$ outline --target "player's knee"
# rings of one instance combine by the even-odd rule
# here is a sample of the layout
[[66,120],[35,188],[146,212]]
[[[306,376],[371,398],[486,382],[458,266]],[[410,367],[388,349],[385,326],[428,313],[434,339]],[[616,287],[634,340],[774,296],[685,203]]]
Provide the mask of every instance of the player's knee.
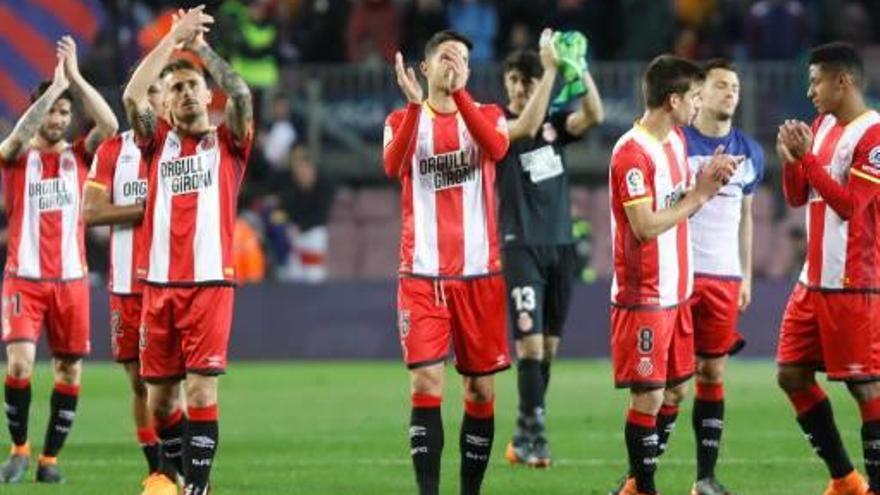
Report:
[[178,396],[173,390],[167,387],[162,387],[152,386],[148,388],[147,398],[148,402],[148,407],[152,415],[160,419],[168,419],[175,411],[179,407]]
[[438,369],[431,367],[416,369],[411,371],[411,392],[415,394],[423,394],[435,396],[442,396],[444,384],[444,371],[442,367]]
[[544,339],[544,360],[549,362],[554,360],[557,354],[558,349],[559,345],[559,337],[548,337]]
[[688,387],[686,383],[683,383],[664,390],[663,399],[663,404],[677,406],[683,401],[687,393]]
[[516,343],[517,354],[519,359],[530,359],[539,361],[545,359],[544,342],[540,335],[536,335],[519,339]]
[[788,394],[805,391],[815,382],[812,374],[806,374],[803,370],[781,367],[777,373],[777,383],[782,390]]
[[10,358],[7,364],[7,374],[12,377],[18,379],[26,379],[30,378],[33,372],[33,362],[25,359],[18,359]]
[[464,394],[466,401],[478,403],[487,403],[494,400],[494,378],[490,376],[488,377],[469,377],[465,379]]
[[696,377],[698,381],[705,383],[722,383],[723,379],[724,367],[720,360],[703,360],[698,363],[696,370]]
[[218,382],[216,377],[189,376],[187,380],[186,385],[186,397],[188,406],[201,408],[211,406],[217,404],[217,390]]
[[848,389],[857,402],[862,403],[870,401],[880,396],[880,382],[855,383],[851,382],[846,383]]
[[145,385],[142,380],[138,377],[131,377],[130,380],[130,385],[132,393],[137,398],[141,400],[146,400],[147,396],[147,389]]
[[79,385],[82,371],[82,359],[77,359],[57,358],[54,360],[55,376],[56,381],[62,383],[70,385]]

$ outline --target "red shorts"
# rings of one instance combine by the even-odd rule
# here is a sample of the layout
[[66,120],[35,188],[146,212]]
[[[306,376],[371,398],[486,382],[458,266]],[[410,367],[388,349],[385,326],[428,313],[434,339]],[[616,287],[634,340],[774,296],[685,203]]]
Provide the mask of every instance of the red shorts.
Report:
[[228,286],[164,287],[145,285],[143,291],[140,339],[141,376],[146,380],[175,379],[183,378],[187,373],[215,375],[225,373],[228,343],[232,321],[235,288]]
[[745,345],[745,341],[737,329],[739,314],[739,291],[741,284],[741,280],[712,277],[698,276],[694,278],[694,287],[691,302],[691,308],[693,321],[695,350],[698,357],[711,358],[734,354],[740,351]]
[[826,370],[829,380],[862,381],[880,379],[880,294],[861,292],[826,292],[808,289],[800,283],[795,286],[786,307],[781,326],[777,354],[778,364],[804,365]]
[[68,281],[40,281],[17,278],[7,278],[3,281],[2,300],[2,339],[4,343],[27,342],[37,343],[44,323],[47,331],[48,346],[53,356],[60,357],[84,357],[90,353],[89,314],[89,287],[87,278]]
[[444,362],[448,354],[451,338],[454,351],[457,371],[464,375],[477,376],[495,373],[511,366],[506,329],[506,292],[504,280],[500,274],[486,277],[462,280],[445,280],[411,277],[399,278],[398,299],[398,325],[405,363],[411,369]]
[[615,386],[619,388],[635,387],[658,388],[673,386],[684,382],[694,374],[695,366],[693,327],[690,307],[686,303],[670,308],[627,308],[611,306],[611,347]]
[[114,360],[121,363],[138,361],[139,357],[139,333],[142,306],[140,294],[123,295],[111,293],[109,301],[110,307],[111,348]]

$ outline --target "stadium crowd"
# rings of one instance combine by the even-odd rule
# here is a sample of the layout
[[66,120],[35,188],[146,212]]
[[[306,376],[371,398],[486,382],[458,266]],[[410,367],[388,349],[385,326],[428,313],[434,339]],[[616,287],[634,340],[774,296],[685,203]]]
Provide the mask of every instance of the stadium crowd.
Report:
[[[811,46],[835,38],[869,49],[880,40],[880,0],[550,0],[218,0],[212,1],[126,0],[104,2],[110,28],[103,30],[84,63],[84,72],[100,87],[120,87],[127,70],[169,30],[173,9],[204,3],[219,15],[216,32],[231,33],[215,39],[219,52],[230,59],[264,103],[257,115],[260,126],[243,197],[236,237],[242,281],[277,280],[319,282],[327,277],[362,278],[388,277],[395,263],[393,246],[389,256],[364,251],[367,243],[394,241],[383,232],[396,231],[396,197],[389,186],[378,191],[362,189],[359,179],[337,178],[321,164],[321,155],[305,149],[301,123],[290,111],[297,103],[276,91],[283,71],[305,64],[361,64],[367,67],[387,67],[398,48],[413,60],[431,33],[451,27],[475,40],[472,60],[499,61],[512,49],[533,45],[540,27],[581,30],[589,36],[592,61],[645,60],[666,51],[697,60],[721,55],[736,61],[798,59]],[[779,218],[781,196],[765,191],[767,197],[758,203],[758,233],[782,229],[787,233],[775,253],[797,253],[804,234],[798,217]],[[601,183],[576,184],[572,202],[587,231],[605,231],[608,216],[591,205],[603,203],[608,194]],[[95,284],[101,285],[108,269],[106,231],[91,229],[89,257]],[[782,258],[756,259],[756,273],[773,276],[788,275],[797,270],[797,256]],[[585,279],[610,275],[610,262],[602,239],[592,248],[588,235],[583,250],[597,254]],[[0,121],[0,135],[11,127],[11,122]],[[111,65],[118,70],[100,70]]]

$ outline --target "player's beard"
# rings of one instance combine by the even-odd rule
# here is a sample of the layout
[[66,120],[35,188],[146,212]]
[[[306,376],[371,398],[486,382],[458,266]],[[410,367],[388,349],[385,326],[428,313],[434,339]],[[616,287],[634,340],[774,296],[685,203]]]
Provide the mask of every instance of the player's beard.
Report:
[[733,113],[722,110],[721,110],[714,112],[714,114],[715,120],[719,121],[724,122],[732,120],[733,116]]
[[64,129],[53,129],[46,126],[41,126],[38,131],[40,137],[50,145],[54,145],[61,141],[64,137]]

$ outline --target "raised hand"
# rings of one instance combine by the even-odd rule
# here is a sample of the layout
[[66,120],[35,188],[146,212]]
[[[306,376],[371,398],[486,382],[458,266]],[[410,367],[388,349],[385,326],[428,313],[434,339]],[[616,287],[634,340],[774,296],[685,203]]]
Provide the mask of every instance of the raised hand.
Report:
[[558,67],[559,59],[553,40],[554,33],[550,28],[545,28],[542,32],[539,39],[539,53],[542,65],[545,71],[550,70],[554,70]]
[[63,61],[63,65],[68,78],[75,78],[80,75],[78,67],[77,52],[76,44],[73,38],[68,35],[66,35],[56,42],[56,50],[58,58]]
[[738,165],[737,161],[731,156],[723,153],[724,147],[719,145],[716,149],[709,163],[697,174],[695,187],[694,190],[703,200],[707,200],[714,196],[722,186],[726,184],[735,172]]
[[423,91],[414,71],[411,67],[405,67],[403,61],[403,57],[401,53],[397,51],[395,59],[395,71],[397,82],[407,100],[412,103],[421,103],[423,99]]
[[462,88],[465,86],[469,73],[469,69],[463,55],[457,47],[453,46],[447,46],[442,48],[441,59],[448,67],[447,78],[447,85],[446,89],[450,94]]
[[784,165],[797,163],[795,162],[799,161],[793,156],[791,152],[785,144],[783,138],[783,126],[779,126],[779,131],[777,135],[776,146],[776,151],[781,163]]
[[62,91],[65,90],[69,87],[70,82],[66,72],[65,65],[65,60],[60,55],[58,62],[54,70],[54,74],[52,82],[52,86]]
[[204,12],[205,5],[201,5],[183,12],[181,8],[173,18],[172,30],[168,33],[176,43],[181,46],[185,46],[193,42],[196,37],[210,31],[210,25],[214,23],[214,18]]
[[795,159],[801,159],[808,153],[812,146],[813,136],[811,128],[806,124],[798,120],[787,120],[780,129],[780,135],[784,145]]

